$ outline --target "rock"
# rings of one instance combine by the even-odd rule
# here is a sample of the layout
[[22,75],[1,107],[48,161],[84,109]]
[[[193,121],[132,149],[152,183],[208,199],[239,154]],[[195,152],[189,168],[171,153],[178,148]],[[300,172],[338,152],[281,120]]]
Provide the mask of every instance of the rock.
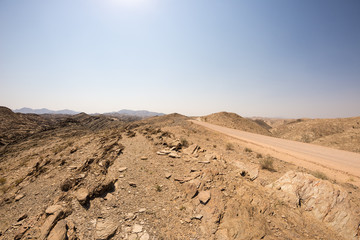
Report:
[[175,152],[170,152],[172,153],[168,154],[169,157],[174,158],[178,158],[182,157]]
[[121,167],[117,170],[120,172],[123,172],[127,170],[127,167]]
[[132,182],[129,182],[129,185],[132,187],[137,187],[136,183]]
[[277,198],[287,202],[290,206],[303,208],[307,211],[311,212],[317,219],[324,222],[347,239],[354,239],[353,236],[356,236],[360,218],[359,216],[353,213],[347,191],[337,185],[333,184],[328,181],[321,180],[309,174],[298,172],[290,171],[273,183],[265,187],[273,189]]
[[175,181],[179,181],[181,183],[188,182],[194,179],[195,179],[200,176],[200,173],[196,172],[191,172],[190,176],[184,177],[185,176],[175,177],[174,178]]
[[205,160],[201,161],[198,161],[198,163],[207,164],[211,163],[209,162],[211,161]]
[[149,240],[150,238],[149,234],[147,233],[143,233],[140,238],[140,240]]
[[135,224],[133,227],[132,232],[134,233],[138,233],[142,232],[143,226],[138,224]]
[[[28,218],[28,217],[27,213],[25,213],[21,215],[17,220],[17,222],[19,222],[27,218]],[[1,236],[1,235],[0,234],[0,236]]]
[[138,240],[138,238],[137,234],[134,233],[132,234],[128,237],[128,240]]
[[234,163],[235,166],[240,169],[241,173],[240,172],[241,176],[245,177],[252,181],[253,181],[258,177],[259,173],[258,166],[255,164],[247,164],[238,161]]
[[115,189],[115,181],[116,183],[117,179],[112,179],[108,178],[110,179],[105,179],[104,181],[96,183],[96,184],[92,189],[89,194],[89,198],[103,197],[105,195],[110,192],[113,192]]
[[205,204],[203,205],[207,204],[211,197],[210,191],[209,190],[207,191],[201,191],[198,195],[198,196],[200,203]]
[[168,179],[172,176],[172,174],[167,172],[165,174],[165,178]]
[[58,210],[60,211],[57,211],[53,214],[48,216],[43,225],[41,226],[40,231],[40,239],[43,240],[47,237],[50,231],[60,218],[63,217],[64,213],[62,210]]
[[67,225],[65,221],[66,220],[60,220],[51,231],[47,239],[50,240],[66,240],[67,238]]
[[206,154],[205,157],[206,160],[209,161],[216,159],[216,155],[214,154]]
[[25,197],[25,194],[19,194],[15,196],[15,201],[18,201]]
[[141,208],[137,211],[140,213],[142,213],[146,211],[146,208]]
[[158,151],[157,154],[160,155],[167,155],[171,153],[173,151],[165,150],[160,150],[162,151]]
[[58,211],[62,210],[64,208],[60,205],[51,205],[53,206],[49,206],[45,211],[45,213],[49,215],[53,214]]
[[190,146],[182,152],[186,153],[185,154],[189,155],[196,154],[200,149],[200,147],[198,145],[194,144]]
[[203,216],[202,214],[198,214],[192,217],[192,219],[195,219],[200,220],[204,217]]
[[125,219],[126,221],[135,219],[136,217],[137,216],[133,213],[127,213],[125,217]]
[[141,159],[142,160],[146,160],[149,159],[145,156],[142,156]]
[[86,203],[88,199],[89,193],[89,191],[85,188],[81,188],[75,192],[75,196],[77,200],[78,200],[81,205],[87,204]]
[[190,198],[194,198],[197,195],[198,191],[198,187],[199,187],[201,183],[200,180],[196,179],[192,180],[184,184],[185,192],[186,196]]
[[118,226],[113,222],[110,220],[107,219],[103,220],[98,220],[96,224],[96,232],[95,239],[98,240],[106,240],[114,236],[117,230]]

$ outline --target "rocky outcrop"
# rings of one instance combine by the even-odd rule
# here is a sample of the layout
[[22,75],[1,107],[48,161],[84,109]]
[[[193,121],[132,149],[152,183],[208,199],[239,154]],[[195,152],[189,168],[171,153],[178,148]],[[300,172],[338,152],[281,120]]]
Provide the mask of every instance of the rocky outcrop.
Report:
[[355,213],[351,210],[351,205],[346,191],[339,186],[331,183],[329,181],[321,180],[309,174],[299,172],[289,171],[279,179],[266,187],[276,190],[275,191],[276,196],[294,207],[302,208],[312,213],[314,217],[323,222],[340,233],[348,239],[358,239],[360,219],[359,215]]

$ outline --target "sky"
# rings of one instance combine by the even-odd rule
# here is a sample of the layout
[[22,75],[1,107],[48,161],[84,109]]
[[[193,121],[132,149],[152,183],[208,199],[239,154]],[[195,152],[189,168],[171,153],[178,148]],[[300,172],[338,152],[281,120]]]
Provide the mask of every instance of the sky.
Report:
[[68,109],[90,113],[99,113],[117,111],[121,109],[146,110],[167,113],[176,112],[191,116],[199,116],[221,111],[235,112],[242,116],[327,118],[360,116],[360,0],[303,0],[299,1],[277,0],[80,0],[0,0],[0,105],[15,109],[23,107],[38,108],[48,108],[53,110]]

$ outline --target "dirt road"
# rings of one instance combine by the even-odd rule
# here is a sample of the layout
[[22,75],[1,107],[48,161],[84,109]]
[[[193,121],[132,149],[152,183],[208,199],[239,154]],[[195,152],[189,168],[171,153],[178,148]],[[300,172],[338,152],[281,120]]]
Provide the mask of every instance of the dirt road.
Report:
[[[199,121],[191,120],[194,123],[243,141],[257,148],[257,151],[273,154],[281,155],[280,159],[286,161],[293,163],[299,166],[307,168],[311,170],[317,169],[324,170],[333,170],[326,173],[334,174],[336,178],[340,178],[345,181],[348,181],[350,174],[357,179],[353,182],[358,182],[360,175],[360,154],[315,145],[288,140],[271,137],[237,130]],[[331,174],[330,177],[334,177]]]

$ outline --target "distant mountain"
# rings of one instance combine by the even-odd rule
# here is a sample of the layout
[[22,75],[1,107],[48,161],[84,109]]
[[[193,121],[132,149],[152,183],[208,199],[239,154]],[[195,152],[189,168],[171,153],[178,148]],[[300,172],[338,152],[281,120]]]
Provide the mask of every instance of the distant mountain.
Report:
[[164,113],[152,112],[144,110],[135,111],[133,110],[128,110],[124,109],[117,112],[115,112],[103,113],[106,115],[119,115],[134,116],[142,118],[152,117],[156,116],[160,116],[165,115]]
[[62,110],[58,110],[58,111],[51,110],[44,108],[40,109],[22,108],[21,109],[17,109],[13,111],[19,113],[24,113],[24,114],[28,113],[37,114],[63,114],[72,115],[79,114],[79,112],[74,111],[66,109]]

